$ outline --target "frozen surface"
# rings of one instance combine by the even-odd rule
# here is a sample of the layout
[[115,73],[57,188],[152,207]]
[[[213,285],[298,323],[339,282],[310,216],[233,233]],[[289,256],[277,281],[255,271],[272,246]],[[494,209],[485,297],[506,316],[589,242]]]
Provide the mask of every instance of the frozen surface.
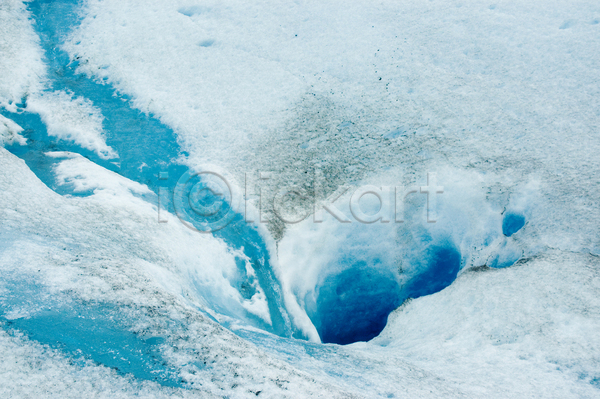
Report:
[[[269,397],[597,397],[600,389],[599,304],[599,229],[600,111],[600,5],[591,1],[465,3],[456,1],[358,2],[228,2],[75,0],[21,2],[9,0],[0,4],[0,140],[0,239],[0,344],[7,355],[0,362],[1,389],[13,396],[81,396],[80,385],[88,396]],[[249,210],[265,210],[268,223],[249,225],[239,209],[228,227],[207,235],[185,227],[175,216],[176,201],[164,200],[161,193],[173,191],[184,172],[199,167],[217,167],[236,188],[251,190]],[[402,223],[357,223],[340,223],[329,215],[315,224],[311,202],[300,196],[287,198],[282,208],[290,218],[310,214],[303,222],[285,225],[275,218],[275,205],[264,206],[255,198],[259,192],[273,205],[279,190],[290,186],[325,197],[347,186],[401,187],[407,194],[401,210]],[[432,172],[444,192],[437,195],[437,222],[428,224],[426,188]],[[359,202],[364,213],[376,212],[380,205],[367,195]],[[348,216],[352,189],[335,203]],[[188,226],[199,227],[208,221],[187,219]]]
[[103,134],[102,122],[103,117],[99,109],[93,106],[90,101],[81,97],[73,98],[63,91],[45,93],[28,99],[27,110],[40,115],[44,123],[47,127],[48,135],[57,137],[60,139],[74,142],[83,148],[96,152],[103,159],[117,158],[118,156],[113,149],[107,146]]
[[0,52],[2,56],[0,60],[0,106],[11,110],[15,110],[15,104],[20,103],[25,96],[39,91],[43,87],[46,69],[42,60],[43,51],[38,45],[39,39],[35,33],[33,27],[28,19],[29,15],[26,10],[26,4],[18,0],[4,0],[0,5]]
[[11,145],[15,144],[26,145],[26,139],[19,134],[24,130],[20,126],[13,121],[1,115],[0,116],[0,145]]
[[[276,359],[271,359],[253,345],[245,342],[214,322],[208,314],[210,304],[190,282],[195,279],[215,288],[226,289],[228,283],[222,275],[235,266],[235,257],[223,243],[212,237],[199,235],[172,220],[164,225],[156,223],[156,209],[144,200],[130,194],[102,192],[86,197],[62,197],[48,189],[27,169],[26,164],[0,148],[0,165],[4,173],[0,179],[2,210],[2,232],[0,264],[3,276],[0,291],[0,320],[3,326],[3,351],[9,351],[19,362],[11,366],[7,357],[1,360],[3,385],[10,387],[10,393],[18,397],[40,389],[59,396],[62,391],[73,393],[66,384],[80,373],[88,380],[96,378],[101,386],[116,380],[126,396],[147,389],[159,396],[169,393],[181,396],[211,394],[241,396],[261,390],[269,397],[293,396],[298,391],[322,397],[340,397],[341,390],[321,377],[316,379]],[[44,361],[46,373],[34,372],[49,385],[36,387],[23,378],[19,381],[7,381],[12,375],[25,376],[35,361]],[[67,372],[61,379],[60,387],[53,389],[51,376],[66,368]],[[238,300],[239,292],[230,289],[231,301]],[[11,351],[19,343],[29,349]],[[87,386],[89,395],[98,389],[93,386]],[[27,343],[29,338],[45,345]],[[6,331],[17,335],[9,340]],[[147,385],[144,381],[156,381],[160,383]],[[66,355],[82,361],[66,360]]]
[[[487,268],[473,269],[464,273],[447,289],[433,296],[420,298],[407,303],[392,313],[385,331],[370,343],[383,346],[391,352],[399,351],[406,359],[433,371],[439,376],[450,381],[457,380],[470,387],[472,397],[489,392],[494,385],[500,391],[495,394],[501,397],[525,396],[540,397],[597,397],[600,368],[596,332],[600,326],[598,294],[600,290],[599,262],[597,257],[587,254],[563,254],[552,251],[542,256],[524,259],[513,267],[499,270]],[[423,323],[423,315],[427,315],[427,322]],[[578,287],[574,291],[566,287]]]

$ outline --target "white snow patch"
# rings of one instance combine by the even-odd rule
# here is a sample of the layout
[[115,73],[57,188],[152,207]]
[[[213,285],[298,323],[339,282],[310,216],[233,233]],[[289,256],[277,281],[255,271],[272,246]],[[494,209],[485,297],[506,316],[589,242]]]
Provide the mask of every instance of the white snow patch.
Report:
[[23,131],[23,128],[13,121],[1,115],[0,116],[0,146],[5,145],[11,145],[15,143],[22,145],[27,145],[27,140],[19,134]]
[[56,158],[67,158],[55,166],[54,170],[56,181],[59,185],[70,185],[75,193],[82,193],[88,191],[93,191],[95,195],[105,195],[113,197],[118,197],[123,196],[127,198],[133,193],[144,195],[149,195],[154,193],[146,186],[128,179],[114,172],[108,170],[92,162],[79,154],[66,152],[49,152],[44,155]]
[[118,158],[118,154],[109,146],[107,146],[103,133],[102,122],[104,118],[99,108],[95,107],[90,101],[82,97],[75,97],[63,91],[41,93],[35,96],[29,97],[27,103],[27,110],[39,114],[47,127],[48,135],[56,137],[62,140],[74,142],[82,147],[95,152],[103,159],[109,159]]
[[16,104],[29,94],[34,94],[42,89],[46,74],[45,66],[42,60],[43,53],[39,45],[39,39],[35,33],[32,25],[32,21],[24,3],[18,0],[3,0],[0,4],[0,105],[13,112],[17,111]]

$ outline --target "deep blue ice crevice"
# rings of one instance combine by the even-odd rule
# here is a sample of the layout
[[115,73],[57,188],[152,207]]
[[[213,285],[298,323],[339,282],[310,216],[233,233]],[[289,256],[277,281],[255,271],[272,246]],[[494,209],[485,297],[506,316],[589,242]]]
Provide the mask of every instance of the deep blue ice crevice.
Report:
[[367,341],[378,335],[383,329],[387,321],[387,317],[400,303],[401,290],[396,278],[391,272],[372,268],[365,264],[359,263],[338,274],[327,276],[317,289],[314,309],[309,310],[309,315],[319,334],[322,342],[327,343],[347,344],[359,341]]
[[396,271],[376,259],[369,263],[360,261],[355,263],[349,258],[341,259],[348,264],[342,266],[342,271],[325,275],[315,290],[314,294],[308,295],[305,299],[307,313],[311,319],[324,343],[348,344],[359,341],[368,341],[378,335],[386,325],[388,315],[408,298],[416,298],[439,292],[451,284],[456,278],[461,267],[461,254],[451,242],[446,240],[437,240],[422,251],[423,258],[414,262],[423,264],[422,269],[413,277],[407,280]]
[[456,278],[461,267],[461,255],[457,248],[449,242],[445,241],[441,241],[434,244],[429,247],[426,252],[428,260],[426,270],[415,277],[408,282],[405,289],[408,297],[412,298],[416,298],[438,292],[450,285]]

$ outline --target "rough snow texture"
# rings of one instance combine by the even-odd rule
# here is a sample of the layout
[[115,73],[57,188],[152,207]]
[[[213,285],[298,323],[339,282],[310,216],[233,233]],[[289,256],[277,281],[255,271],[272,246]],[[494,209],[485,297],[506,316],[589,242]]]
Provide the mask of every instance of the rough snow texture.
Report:
[[[200,388],[191,392],[179,391],[179,396],[196,395],[204,398],[204,392],[244,397],[250,392],[263,391],[265,397],[295,397],[296,392],[317,397],[350,397],[328,383],[320,382],[278,360],[272,359],[256,348],[221,327],[197,310],[204,308],[200,297],[189,286],[189,268],[196,268],[202,273],[220,273],[233,258],[224,245],[212,237],[198,235],[172,220],[165,224],[157,224],[155,207],[136,197],[117,193],[80,198],[65,198],[53,192],[37,179],[21,160],[0,148],[0,193],[2,232],[0,263],[4,278],[0,293],[6,301],[9,281],[38,282],[42,294],[59,301],[68,292],[69,300],[98,302],[113,305],[128,313],[132,332],[165,337],[169,342],[162,353],[168,363],[179,368],[183,380],[197,383]],[[72,375],[82,374],[97,378],[100,385],[115,381],[133,394],[140,391],[138,383],[119,378],[106,368],[96,366],[82,370],[76,365],[68,366],[68,361],[37,345],[7,338],[4,332],[0,339],[3,345],[2,352],[11,352],[10,357],[3,356],[0,376],[2,383],[15,398],[30,393],[49,391],[57,397],[63,392],[74,396],[73,388],[68,386]],[[26,317],[42,310],[31,297],[19,303],[9,314],[9,318]],[[37,358],[44,364],[44,372],[36,372],[41,385],[29,384],[26,379],[6,381],[15,376],[26,376]],[[159,397],[172,390],[149,384]],[[48,377],[62,372],[66,371],[57,385]],[[97,391],[98,386],[88,386],[88,396]],[[202,369],[193,364],[208,364]],[[26,349],[13,350],[18,345]],[[17,363],[9,364],[11,357]]]
[[[272,221],[268,228],[278,242],[279,272],[297,323],[312,332],[304,301],[327,273],[342,271],[344,258],[378,259],[402,283],[419,271],[423,243],[446,239],[460,250],[462,273],[454,284],[439,293],[408,302],[394,313],[382,335],[373,342],[343,347],[297,343],[266,336],[260,350],[216,325],[196,309],[209,311],[208,302],[188,285],[190,270],[219,289],[229,289],[222,274],[233,267],[235,257],[221,242],[174,227],[175,221],[158,226],[152,206],[129,193],[132,182],[106,186],[80,159],[69,159],[55,170],[63,182],[98,191],[88,199],[62,198],[46,189],[21,162],[1,149],[0,199],[3,242],[3,269],[29,273],[45,270],[43,280],[80,298],[132,305],[137,328],[168,335],[171,364],[188,365],[199,359],[215,361],[210,369],[184,375],[216,395],[249,396],[261,390],[268,397],[344,396],[341,391],[358,392],[357,396],[402,397],[597,397],[599,370],[598,322],[599,188],[600,112],[600,4],[590,1],[465,3],[460,1],[352,2],[222,2],[89,0],[81,23],[64,47],[85,73],[114,85],[141,111],[152,113],[176,131],[190,154],[189,164],[216,163],[242,179],[245,172],[276,171],[266,184],[268,193],[294,183],[312,191],[311,172],[319,168],[327,177],[326,194],[345,184],[423,185],[427,172],[437,172],[444,189],[436,225],[423,222],[423,199],[410,202],[406,224],[387,227],[341,226],[329,220],[318,226],[308,222],[290,228]],[[40,53],[21,2],[5,1],[0,6],[0,104],[10,110],[25,95],[35,93],[44,81]],[[526,226],[509,238],[502,235],[502,214],[514,211],[526,216]],[[103,152],[96,118],[94,123],[72,136]],[[7,349],[36,346],[4,335],[0,339]],[[27,364],[46,348],[19,355]],[[515,266],[491,271],[486,265],[504,265],[523,257]],[[172,319],[186,320],[182,327],[164,327]],[[300,202],[289,208],[302,211],[309,205]],[[230,290],[232,303],[240,303],[236,293]],[[30,372],[25,363],[20,376]]]
[[88,191],[93,191],[96,195],[105,194],[112,196],[123,196],[127,197],[127,193],[135,193],[141,195],[149,195],[153,192],[146,186],[129,180],[113,172],[107,170],[99,166],[80,155],[75,153],[61,152],[49,152],[44,155],[59,159],[66,158],[54,167],[54,173],[58,185],[70,185],[75,193],[80,193]]
[[63,91],[41,93],[28,98],[27,105],[27,111],[39,114],[47,128],[48,135],[67,141],[71,141],[86,149],[96,152],[101,158],[106,159],[117,158],[118,156],[112,148],[107,146],[103,134],[102,122],[104,118],[98,108],[93,106],[91,102],[81,97],[75,98]]
[[[555,2],[551,8],[542,2],[503,2],[488,4],[437,1],[427,2],[384,2],[375,6],[367,2],[337,3],[305,2],[301,4],[274,1],[256,6],[241,2],[191,4],[186,1],[176,2],[156,0],[142,4],[94,0],[87,3],[86,16],[65,47],[73,57],[81,57],[81,70],[109,82],[132,97],[135,107],[153,113],[176,130],[189,149],[191,164],[213,162],[239,176],[238,184],[243,185],[243,172],[276,171],[264,185],[279,189],[293,183],[311,188],[310,171],[319,167],[328,178],[327,193],[346,181],[365,181],[370,184],[391,174],[402,185],[424,178],[427,171],[442,171],[452,167],[477,171],[483,181],[476,185],[502,209],[531,183],[539,180],[537,196],[544,202],[532,216],[543,231],[541,244],[566,249],[597,251],[599,207],[595,205],[597,179],[599,138],[595,131],[598,124],[600,64],[595,49],[600,49],[598,16],[600,8],[596,2]],[[282,238],[284,226],[270,226],[275,238]],[[578,219],[577,226],[563,221]]]
[[26,145],[27,140],[19,134],[24,130],[21,127],[13,121],[1,115],[0,116],[0,146],[5,145],[10,145],[15,144]]
[[447,380],[449,384],[459,383],[471,397],[482,395],[488,397],[594,397],[598,395],[600,370],[599,344],[596,338],[600,327],[600,261],[597,256],[562,253],[554,251],[543,256],[524,259],[514,266],[506,269],[479,268],[466,271],[449,287],[440,293],[408,302],[391,314],[386,329],[372,343],[426,368]]
[[46,71],[42,59],[43,50],[38,46],[39,40],[32,27],[26,11],[26,6],[22,1],[14,0],[3,0],[0,4],[0,55],[0,101],[0,105],[12,111],[16,110],[16,104],[21,102],[23,98],[30,94],[36,93],[42,88]]

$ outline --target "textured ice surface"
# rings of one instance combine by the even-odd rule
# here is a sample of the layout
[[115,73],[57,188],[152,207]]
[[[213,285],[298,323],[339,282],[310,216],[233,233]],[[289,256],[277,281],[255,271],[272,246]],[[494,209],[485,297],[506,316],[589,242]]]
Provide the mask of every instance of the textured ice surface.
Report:
[[0,115],[0,145],[12,145],[16,143],[22,145],[26,145],[26,139],[20,135],[23,130],[20,126],[13,121]]
[[[525,259],[515,266],[500,270],[485,268],[473,269],[464,273],[447,289],[435,295],[408,302],[391,314],[388,324],[382,334],[371,342],[375,345],[381,345],[391,352],[398,351],[416,364],[427,368],[448,381],[461,380],[474,397],[496,385],[499,390],[498,396],[513,396],[510,392],[537,397],[592,397],[598,394],[597,380],[600,367],[596,343],[587,337],[594,336],[599,326],[597,296],[600,289],[598,258],[588,254],[572,254],[550,251],[542,256]],[[427,322],[423,323],[423,315],[427,315]]]
[[[210,236],[201,236],[171,219],[167,224],[156,224],[156,208],[144,200],[132,195],[104,190],[87,197],[63,197],[51,191],[33,175],[24,162],[0,148],[0,165],[4,172],[0,178],[0,190],[2,233],[0,238],[2,278],[0,289],[0,319],[4,330],[15,336],[47,345],[46,349],[36,345],[24,352],[10,352],[18,361],[11,365],[7,356],[2,359],[3,381],[13,375],[24,376],[18,381],[4,381],[11,395],[22,396],[30,392],[51,391],[58,396],[64,391],[73,395],[74,383],[68,381],[81,373],[87,380],[97,378],[100,385],[117,379],[125,394],[147,389],[159,396],[165,394],[192,395],[241,396],[261,390],[268,396],[291,396],[298,391],[323,397],[336,397],[340,389],[323,377],[317,379],[265,354],[221,327],[208,316],[213,304],[201,295],[210,296],[210,287],[221,296],[230,295],[230,310],[235,311],[235,301],[241,300],[239,292],[231,287],[224,275],[236,270],[235,257],[222,242]],[[25,376],[36,358],[46,359],[45,373],[36,372],[40,379],[52,384],[50,377],[66,367],[61,386],[52,389],[50,385],[34,386]],[[12,350],[15,340],[3,337],[3,350]],[[205,291],[197,291],[194,280],[208,287]],[[186,386],[176,392],[165,389],[173,386]],[[159,385],[143,383],[156,377]]]
[[47,127],[48,135],[58,137],[59,139],[72,141],[84,148],[95,152],[102,158],[107,159],[119,157],[105,142],[102,130],[102,116],[99,109],[93,106],[90,101],[80,97],[74,98],[62,91],[50,93],[45,93],[38,96],[28,98],[27,105],[27,111],[40,115],[44,123]]
[[38,45],[39,40],[28,18],[28,14],[25,10],[27,5],[18,0],[4,0],[0,5],[0,51],[2,55],[0,59],[0,106],[14,111],[16,103],[20,103],[23,97],[31,93],[35,93],[42,88],[46,70],[42,61],[43,50]]
[[[599,137],[599,6],[591,1],[472,4],[441,2],[269,3],[164,1],[5,1],[0,4],[0,136],[9,153],[1,149],[0,212],[1,310],[2,388],[10,395],[82,396],[74,381],[85,385],[85,393],[111,396],[348,397],[419,397],[595,397],[599,390],[598,304]],[[286,226],[274,220],[255,229],[238,216],[230,227],[212,235],[199,235],[180,224],[172,213],[160,213],[169,223],[157,224],[157,195],[161,184],[171,190],[186,166],[216,165],[230,174],[233,184],[243,188],[245,172],[253,179],[249,188],[272,198],[279,189],[294,184],[312,193],[316,171],[325,175],[324,196],[344,185],[426,186],[428,172],[435,172],[444,192],[438,196],[437,223],[427,223],[424,194],[408,195],[402,224],[341,224],[330,217]],[[311,203],[297,198],[284,209],[293,216],[308,211]],[[342,346],[318,343],[366,341],[380,334],[373,341]],[[340,199],[339,208],[348,215],[349,194]],[[268,180],[258,180],[259,172],[273,172]],[[168,171],[168,180],[158,181],[160,171]]]

